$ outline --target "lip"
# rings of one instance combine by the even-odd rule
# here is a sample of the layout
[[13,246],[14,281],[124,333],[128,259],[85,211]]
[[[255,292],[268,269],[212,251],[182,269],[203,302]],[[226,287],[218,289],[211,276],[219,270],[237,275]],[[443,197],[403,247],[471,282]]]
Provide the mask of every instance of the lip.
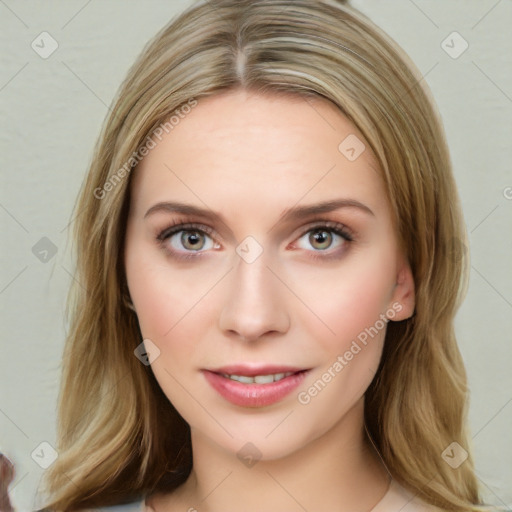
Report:
[[[201,370],[206,380],[224,399],[235,405],[245,407],[262,407],[274,404],[282,400],[301,384],[307,374],[311,370],[284,366],[267,365],[263,366],[231,365],[213,370]],[[249,376],[274,374],[288,372],[295,373],[276,382],[261,384],[245,384],[223,376],[225,374]]]
[[281,365],[264,365],[256,364],[252,365],[244,364],[235,364],[207,370],[209,371],[221,374],[221,373],[233,375],[240,375],[252,377],[258,375],[265,375],[292,372],[298,372],[306,369],[304,368]]

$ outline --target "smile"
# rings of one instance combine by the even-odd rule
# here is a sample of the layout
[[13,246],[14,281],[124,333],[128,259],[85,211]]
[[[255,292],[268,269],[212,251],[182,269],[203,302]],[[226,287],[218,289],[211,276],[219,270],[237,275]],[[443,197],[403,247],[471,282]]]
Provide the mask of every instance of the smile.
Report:
[[244,384],[251,384],[255,383],[260,384],[266,384],[279,381],[289,376],[294,374],[294,372],[287,372],[285,373],[280,373],[265,375],[259,375],[252,377],[250,376],[240,375],[220,374],[224,377],[240,382]]
[[241,369],[225,371],[203,370],[202,372],[207,382],[220,396],[232,404],[243,407],[262,407],[274,404],[282,400],[296,389],[303,381],[310,370],[290,369],[286,371],[275,371],[271,373],[266,370],[254,368],[250,369]]

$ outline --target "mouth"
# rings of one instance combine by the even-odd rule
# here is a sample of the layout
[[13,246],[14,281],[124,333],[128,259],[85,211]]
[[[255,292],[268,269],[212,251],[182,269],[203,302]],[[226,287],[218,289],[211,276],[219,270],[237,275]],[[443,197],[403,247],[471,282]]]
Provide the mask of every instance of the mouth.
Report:
[[268,384],[273,382],[277,382],[296,373],[297,372],[284,372],[286,373],[265,374],[253,376],[240,375],[232,374],[220,373],[223,377],[240,382],[244,384]]
[[301,384],[310,369],[305,369],[280,366],[256,366],[237,365],[202,371],[207,381],[215,391],[232,404],[244,407],[262,407],[273,404],[282,400]]

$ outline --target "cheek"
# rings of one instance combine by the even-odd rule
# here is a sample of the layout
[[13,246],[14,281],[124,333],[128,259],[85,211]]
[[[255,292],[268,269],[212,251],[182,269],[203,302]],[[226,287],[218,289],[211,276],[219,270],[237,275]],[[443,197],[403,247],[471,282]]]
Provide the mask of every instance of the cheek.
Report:
[[356,263],[339,272],[339,277],[334,280],[332,274],[322,279],[316,279],[317,287],[309,292],[310,303],[318,316],[329,328],[324,327],[321,331],[323,335],[318,334],[319,322],[309,315],[310,320],[302,327],[308,331],[308,338],[315,341],[317,368],[299,392],[298,399],[312,417],[326,418],[326,422],[312,427],[311,435],[316,435],[343,416],[364,394],[374,377],[380,363],[387,324],[381,315],[388,313],[389,301],[394,281],[393,266],[393,258],[381,253],[358,258]]
[[167,339],[172,339],[175,333],[182,324],[190,323],[190,319],[198,320],[198,311],[208,300],[207,293],[221,276],[220,270],[212,273],[212,269],[199,266],[193,273],[179,268],[158,254],[152,254],[148,248],[142,249],[135,248],[126,258],[126,268],[128,284],[131,296],[136,308],[141,331],[144,337],[154,339],[157,344],[163,343]]
[[[200,277],[196,272],[193,280],[189,277],[183,278],[183,272],[172,270],[164,263],[156,263],[154,259],[145,261],[143,255],[137,262],[136,267],[127,262],[127,271],[130,293],[136,308],[139,325],[143,338],[151,340],[160,350],[160,355],[151,365],[153,373],[167,397],[179,411],[187,409],[187,394],[181,391],[182,373],[191,369],[198,346],[197,340],[204,338],[204,332],[207,327],[208,311],[208,297],[206,293],[211,286],[212,275]],[[197,382],[187,382],[187,390],[193,394],[200,393],[200,389],[195,389]]]
[[364,333],[376,325],[379,331],[384,331],[380,314],[386,314],[392,294],[394,279],[394,259],[383,251],[370,251],[363,255],[356,255],[345,265],[341,265],[335,269],[329,270],[325,269],[315,272],[314,278],[302,281],[302,285],[298,290],[298,295],[305,298],[310,311],[301,316],[300,322],[309,334],[309,338],[317,341],[319,347],[330,354],[344,352],[358,336],[364,339]]

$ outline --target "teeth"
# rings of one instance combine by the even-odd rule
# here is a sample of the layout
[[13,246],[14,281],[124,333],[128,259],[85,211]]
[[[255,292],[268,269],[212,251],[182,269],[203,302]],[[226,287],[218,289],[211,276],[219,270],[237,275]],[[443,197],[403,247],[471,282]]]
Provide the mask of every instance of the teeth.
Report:
[[253,377],[238,375],[221,374],[225,377],[245,384],[250,384],[254,383],[261,384],[266,384],[278,381],[284,378],[294,374],[296,372],[288,372],[284,373],[280,373],[267,375],[258,375]]
[[[236,376],[238,377],[234,380],[238,380],[240,382],[248,384],[254,382],[254,380],[252,377],[244,376]],[[231,378],[233,378],[232,376]]]
[[254,378],[254,382],[258,384],[265,384],[270,383],[274,381],[274,375],[263,375],[261,376],[255,376]]

